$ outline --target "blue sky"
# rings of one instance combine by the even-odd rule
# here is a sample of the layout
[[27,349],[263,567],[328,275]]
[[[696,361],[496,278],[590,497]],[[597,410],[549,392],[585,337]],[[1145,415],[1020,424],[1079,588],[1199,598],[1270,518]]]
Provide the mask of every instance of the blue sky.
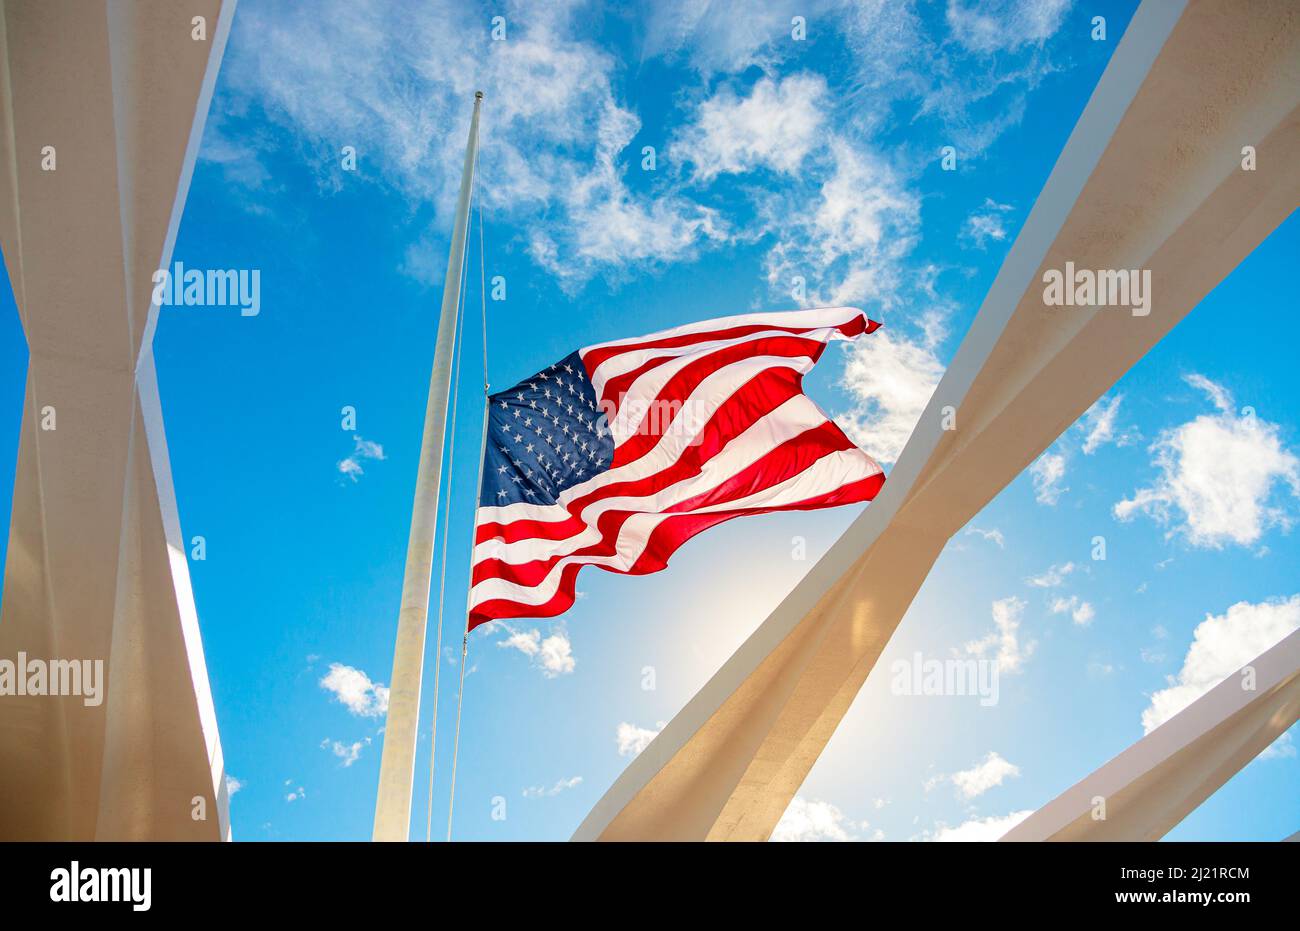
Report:
[[[183,532],[206,538],[206,558],[190,567],[228,771],[236,839],[365,839],[370,832],[404,554],[454,196],[474,89],[485,89],[482,138],[483,266],[473,239],[452,493],[445,656],[430,646],[424,683],[428,712],[436,663],[443,669],[433,836],[443,835],[481,407],[480,272],[506,279],[506,300],[488,302],[488,379],[500,389],[584,345],[745,311],[852,302],[887,326],[853,348],[834,347],[807,381],[809,392],[888,468],[961,339],[1126,26],[1135,3],[848,3],[821,0],[741,6],[685,0],[603,9],[596,4],[288,3],[240,2],[173,258],[192,268],[260,269],[261,314],[243,318],[235,308],[163,307],[154,347]],[[1295,521],[1300,488],[1295,315],[1281,312],[1282,277],[1300,248],[1300,223],[1293,216],[1087,414],[951,542],[778,831],[779,837],[914,840],[994,836],[1134,741],[1162,716],[1300,624]],[[562,618],[479,630],[471,640],[455,820],[457,839],[565,839],[660,722],[669,721],[862,509],[858,507],[732,521],[688,543],[665,573],[635,579],[586,570],[578,603]],[[1300,829],[1297,747],[1286,737],[1172,831],[1172,839],[1276,839]],[[959,655],[999,633],[1000,701],[891,695],[888,666],[898,657]],[[0,327],[0,491],[11,496],[26,349],[7,287]],[[430,736],[425,713],[411,835],[423,838]],[[957,170],[941,170],[941,147],[956,149]],[[792,16],[806,17],[806,40],[791,38]],[[492,16],[505,16],[505,40],[491,40]],[[1096,535],[1107,538],[1107,560],[1090,558]],[[1091,38],[1093,16],[1106,17],[1106,39]],[[356,171],[342,167],[345,146],[356,148]]]

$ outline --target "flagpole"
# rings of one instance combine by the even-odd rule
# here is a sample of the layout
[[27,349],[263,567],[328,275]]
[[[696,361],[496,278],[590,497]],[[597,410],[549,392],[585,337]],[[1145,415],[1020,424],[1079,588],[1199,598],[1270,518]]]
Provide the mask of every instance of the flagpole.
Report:
[[465,258],[469,208],[477,150],[480,106],[483,94],[476,91],[451,242],[426,410],[402,590],[372,839],[376,841],[408,841],[425,640],[452,360],[460,309],[459,300]]

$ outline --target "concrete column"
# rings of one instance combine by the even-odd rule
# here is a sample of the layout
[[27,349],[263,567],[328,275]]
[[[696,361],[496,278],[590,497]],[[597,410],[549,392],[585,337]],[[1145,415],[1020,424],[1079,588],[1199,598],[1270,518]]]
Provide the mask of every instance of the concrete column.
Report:
[[1182,711],[1027,818],[1001,839],[1007,841],[1157,841],[1287,730],[1300,716],[1300,634],[1298,630],[1248,664],[1252,675],[1244,676],[1245,668],[1221,682]]
[[[0,13],[0,240],[29,347],[30,358],[0,619],[0,659],[101,660],[106,682],[102,704],[88,706],[82,696],[0,696],[0,839],[221,839],[229,836],[224,769],[172,484],[151,346],[158,308],[151,305],[152,273],[168,265],[234,8],[234,0],[109,0],[6,0]],[[205,38],[195,39],[195,17],[204,17]]]

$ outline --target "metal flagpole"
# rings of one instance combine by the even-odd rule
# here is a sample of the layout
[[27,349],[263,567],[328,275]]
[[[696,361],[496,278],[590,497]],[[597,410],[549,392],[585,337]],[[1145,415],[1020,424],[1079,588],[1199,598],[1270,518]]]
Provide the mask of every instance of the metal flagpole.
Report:
[[424,650],[452,356],[459,314],[459,298],[464,264],[470,196],[477,151],[479,114],[483,92],[476,92],[452,237],[426,410],[402,592],[373,832],[374,841],[404,841],[408,839]]
[[[464,681],[467,661],[469,626],[469,599],[472,593],[473,581],[473,552],[477,531],[477,517],[481,501],[476,499],[471,531],[469,578],[467,584],[466,620],[459,674],[457,710],[448,811],[447,840],[451,842],[461,720],[463,705]],[[482,421],[482,434],[476,492],[481,497],[482,482],[488,433],[488,419],[490,407],[490,388],[488,376],[488,361],[486,311],[485,248],[484,244],[482,203],[480,198],[478,206],[480,237],[481,305],[483,361],[483,387],[484,401]]]

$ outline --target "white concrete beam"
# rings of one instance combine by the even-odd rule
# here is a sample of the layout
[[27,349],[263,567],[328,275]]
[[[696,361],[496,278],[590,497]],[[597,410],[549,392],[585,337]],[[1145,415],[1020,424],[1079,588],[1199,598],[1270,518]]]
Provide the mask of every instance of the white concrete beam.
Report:
[[1300,719],[1300,631],[1295,632],[1222,682],[1152,732],[1030,816],[1001,839],[1007,841],[1157,841]]
[[[946,542],[1108,389],[1276,227],[1300,202],[1300,20],[1292,3],[1276,0],[1246,5],[1225,0],[1161,0],[1140,6],[941,383],[878,498],[769,617],[617,780],[579,828],[574,839],[766,839],[851,704]],[[1150,269],[1154,298],[1150,315],[1137,317],[1118,309],[1044,306],[1042,274],[1071,261],[1080,269]],[[1258,171],[1241,170],[1242,146],[1256,146]],[[950,406],[957,411],[957,430],[942,430],[943,411]]]
[[[230,835],[223,763],[172,484],[151,348],[157,308],[151,305],[152,272],[168,265],[235,4],[232,0],[108,0],[5,0],[0,18],[0,240],[30,352],[0,623],[0,659],[103,660],[107,685],[103,704],[89,707],[81,696],[0,696],[0,839],[219,839]],[[206,39],[192,38],[195,16],[205,17]],[[207,820],[192,819],[195,798],[204,799]],[[55,169],[45,171],[46,146],[54,147]],[[43,427],[45,408],[54,409],[54,430]]]

